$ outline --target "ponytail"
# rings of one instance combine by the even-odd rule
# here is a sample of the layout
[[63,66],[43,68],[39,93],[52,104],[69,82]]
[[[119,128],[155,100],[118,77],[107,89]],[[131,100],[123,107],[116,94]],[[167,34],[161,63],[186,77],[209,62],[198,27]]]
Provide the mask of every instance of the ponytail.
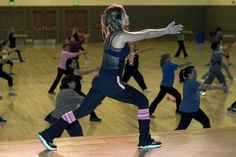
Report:
[[185,70],[183,69],[182,69],[179,74],[179,82],[181,83],[185,82],[186,78],[185,76],[184,78],[184,74]]
[[188,66],[186,67],[180,71],[179,75],[180,83],[185,82],[186,79],[188,79],[188,74],[192,72],[192,70],[196,67],[192,66]]

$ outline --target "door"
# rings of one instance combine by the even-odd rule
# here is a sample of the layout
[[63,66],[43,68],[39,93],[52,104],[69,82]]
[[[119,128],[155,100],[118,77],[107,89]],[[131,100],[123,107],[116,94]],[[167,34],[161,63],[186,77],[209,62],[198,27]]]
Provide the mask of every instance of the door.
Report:
[[2,40],[7,38],[7,35],[10,28],[9,28],[11,25],[11,18],[10,11],[8,10],[0,10],[0,22],[1,20],[0,25],[0,39]]
[[86,10],[65,10],[64,15],[64,20],[65,18],[64,24],[65,24],[64,28],[65,37],[69,37],[72,33],[73,27],[77,27],[79,30],[79,32],[84,33],[88,33],[88,11]]
[[55,43],[57,40],[57,11],[55,10],[33,10],[32,15],[32,25],[33,37],[34,43],[51,43],[49,42]]
[[16,34],[17,33],[26,33],[26,15],[24,10],[19,10],[15,9],[9,10],[11,9],[6,10],[2,9],[4,10],[0,10],[0,38],[1,40],[8,39],[8,34],[12,26],[13,28],[14,26]]

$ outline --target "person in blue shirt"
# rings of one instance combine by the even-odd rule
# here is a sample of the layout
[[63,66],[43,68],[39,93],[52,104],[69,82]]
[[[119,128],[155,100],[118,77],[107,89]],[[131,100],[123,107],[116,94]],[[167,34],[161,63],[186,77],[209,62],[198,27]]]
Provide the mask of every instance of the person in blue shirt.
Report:
[[152,118],[156,117],[153,114],[155,110],[159,103],[160,103],[167,93],[175,97],[176,101],[176,112],[178,112],[179,105],[181,101],[181,95],[173,86],[175,74],[175,72],[177,69],[191,64],[191,62],[189,62],[182,64],[176,64],[171,62],[171,55],[168,53],[161,55],[160,65],[162,69],[162,79],[159,92],[155,99],[153,100],[149,108],[150,110],[151,119]]
[[45,147],[49,150],[56,150],[57,146],[53,143],[53,139],[69,125],[78,119],[87,115],[93,111],[100,103],[105,97],[108,97],[119,101],[137,106],[138,110],[139,138],[138,149],[145,149],[156,148],[161,147],[161,142],[152,139],[149,131],[150,118],[148,106],[148,100],[141,92],[129,85],[125,83],[121,82],[121,79],[124,67],[126,57],[129,55],[130,51],[129,43],[145,39],[156,38],[168,34],[174,34],[179,33],[182,29],[183,25],[175,25],[175,22],[170,23],[166,28],[156,29],[147,29],[140,31],[135,32],[131,32],[127,31],[127,27],[129,24],[129,20],[125,10],[123,6],[116,4],[112,4],[104,10],[104,12],[101,17],[102,32],[104,40],[104,51],[103,55],[102,64],[98,75],[93,79],[91,87],[87,95],[84,100],[81,104],[76,110],[65,113],[57,122],[53,124],[48,128],[39,133],[38,136],[39,139]]
[[187,128],[191,122],[192,119],[194,119],[201,123],[203,126],[203,128],[210,128],[210,121],[206,114],[201,110],[200,105],[200,90],[223,90],[225,93],[228,89],[228,88],[222,85],[218,86],[214,86],[207,84],[202,84],[196,80],[197,78],[197,74],[194,66],[188,66],[180,71],[179,77],[181,82],[183,82],[183,99],[181,103],[180,102],[179,112],[181,116],[180,121],[176,129],[174,130],[180,130],[187,129]]

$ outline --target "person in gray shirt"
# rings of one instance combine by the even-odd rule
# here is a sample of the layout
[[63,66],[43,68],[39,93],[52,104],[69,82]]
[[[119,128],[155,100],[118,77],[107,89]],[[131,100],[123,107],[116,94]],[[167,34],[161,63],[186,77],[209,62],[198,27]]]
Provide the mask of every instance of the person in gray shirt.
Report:
[[214,86],[206,84],[202,84],[196,80],[197,76],[197,74],[194,66],[188,66],[180,71],[179,77],[181,82],[184,82],[183,89],[183,98],[181,104],[180,102],[179,112],[181,116],[180,121],[176,129],[174,130],[182,130],[187,129],[187,128],[192,120],[193,119],[197,120],[199,122],[203,125],[203,128],[210,128],[210,121],[206,114],[201,110],[200,105],[200,90],[223,90],[225,93],[228,89],[227,87],[222,85],[218,86]]
[[[211,47],[213,51],[211,57],[211,61],[208,73],[208,75],[205,81],[204,80],[204,84],[210,84],[214,81],[215,77],[219,82],[225,86],[227,86],[226,84],[225,77],[222,72],[221,70],[222,66],[222,57],[223,55],[221,51],[220,50],[220,43],[218,42],[213,42],[211,45]],[[202,96],[206,95],[206,94],[205,90],[202,90],[201,93]]]
[[[55,123],[61,116],[67,112],[71,111],[76,109],[78,104],[81,104],[85,97],[80,95],[74,90],[76,86],[76,77],[72,75],[68,75],[64,77],[61,82],[60,90],[56,98],[56,105],[54,110],[46,116],[45,120],[51,124]],[[66,129],[66,130],[71,137],[76,136],[83,136],[83,132],[81,126],[80,126],[78,121],[75,121],[69,125]],[[62,132],[56,137],[60,137],[63,132]]]

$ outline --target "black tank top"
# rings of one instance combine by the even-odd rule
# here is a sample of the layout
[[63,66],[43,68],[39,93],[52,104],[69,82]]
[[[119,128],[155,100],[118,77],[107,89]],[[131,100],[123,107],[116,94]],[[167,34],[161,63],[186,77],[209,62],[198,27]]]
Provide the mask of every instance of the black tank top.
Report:
[[124,47],[122,48],[113,48],[111,45],[113,39],[116,34],[114,35],[113,35],[111,40],[107,40],[105,43],[104,53],[103,56],[102,65],[100,69],[100,73],[103,74],[107,74],[115,76],[119,76],[121,77],[122,75],[125,62],[125,59],[130,52],[130,48],[129,43],[126,43]]

